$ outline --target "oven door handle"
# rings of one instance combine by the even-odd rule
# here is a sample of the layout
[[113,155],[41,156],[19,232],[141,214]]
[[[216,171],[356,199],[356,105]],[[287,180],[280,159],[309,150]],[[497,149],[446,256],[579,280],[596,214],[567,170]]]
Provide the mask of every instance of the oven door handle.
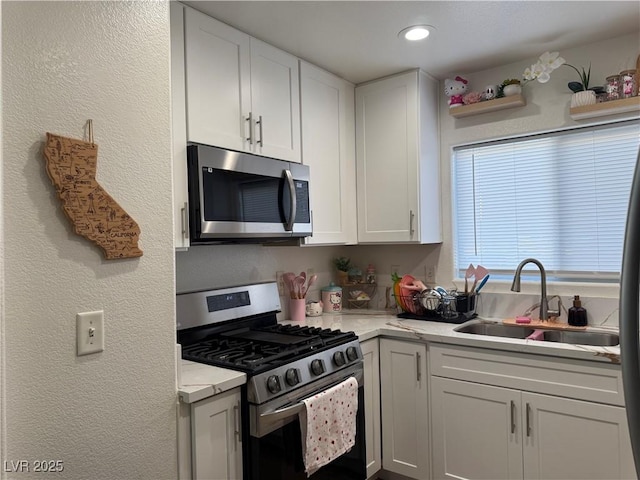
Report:
[[275,421],[283,419],[297,415],[304,409],[304,403],[300,402],[274,411],[269,413],[261,414],[260,416],[260,420],[271,421]]

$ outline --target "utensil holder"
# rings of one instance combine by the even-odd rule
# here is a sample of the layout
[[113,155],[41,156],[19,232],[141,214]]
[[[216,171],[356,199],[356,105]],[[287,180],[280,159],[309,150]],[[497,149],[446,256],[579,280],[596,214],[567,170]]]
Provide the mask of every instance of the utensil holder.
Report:
[[464,316],[469,319],[475,316],[476,308],[477,294],[474,293],[470,294],[458,294],[455,298],[455,309],[458,314]]
[[289,299],[289,309],[290,317],[292,321],[304,321],[306,314],[306,308],[305,299]]

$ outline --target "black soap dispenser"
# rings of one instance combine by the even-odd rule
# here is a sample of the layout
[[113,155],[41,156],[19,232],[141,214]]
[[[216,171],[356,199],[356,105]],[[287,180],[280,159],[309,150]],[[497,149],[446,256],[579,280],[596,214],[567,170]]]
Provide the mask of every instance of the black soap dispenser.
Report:
[[586,309],[582,307],[581,302],[579,295],[574,295],[573,305],[568,311],[568,324],[572,326],[587,326],[587,313]]

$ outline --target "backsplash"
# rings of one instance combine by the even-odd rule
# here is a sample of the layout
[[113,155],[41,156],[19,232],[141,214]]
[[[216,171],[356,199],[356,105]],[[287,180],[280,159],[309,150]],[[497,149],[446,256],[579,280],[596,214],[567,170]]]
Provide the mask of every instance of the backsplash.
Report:
[[[480,317],[491,319],[500,319],[511,318],[523,314],[532,306],[540,301],[540,295],[514,293],[481,293],[476,311]],[[587,311],[589,327],[604,327],[619,328],[618,298],[586,297],[581,296],[582,305]],[[572,306],[573,296],[561,296],[564,309],[560,317],[561,322],[567,322],[567,310]],[[537,309],[530,314],[535,320],[539,315],[539,310]],[[554,299],[551,304],[554,308],[556,304]]]

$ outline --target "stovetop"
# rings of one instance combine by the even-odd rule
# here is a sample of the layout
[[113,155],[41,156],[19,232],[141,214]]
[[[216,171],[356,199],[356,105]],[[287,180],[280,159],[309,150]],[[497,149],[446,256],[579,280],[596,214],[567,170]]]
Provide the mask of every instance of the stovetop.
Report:
[[246,328],[214,334],[196,343],[182,346],[182,355],[184,359],[237,370],[253,375],[290,363],[322,351],[357,339],[356,335],[352,332],[294,325],[276,325],[254,328]]
[[248,285],[181,294],[177,296],[177,338],[182,348],[182,359],[240,371],[247,373],[247,397],[250,403],[260,404],[303,388],[312,388],[321,380],[328,380],[340,375],[339,371],[355,366],[362,362],[362,354],[357,336],[352,332],[295,325],[282,325],[277,323],[276,314],[280,309],[277,286],[275,282]]

